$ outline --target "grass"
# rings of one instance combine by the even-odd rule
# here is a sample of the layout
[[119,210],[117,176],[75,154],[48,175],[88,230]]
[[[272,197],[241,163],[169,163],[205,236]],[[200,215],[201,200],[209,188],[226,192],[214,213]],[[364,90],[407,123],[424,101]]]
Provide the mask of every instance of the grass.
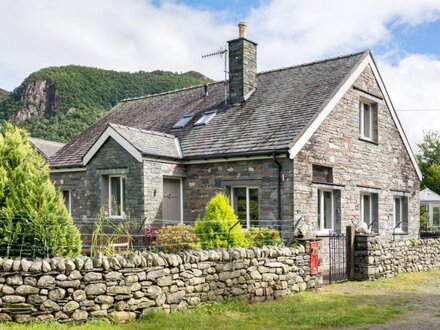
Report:
[[119,325],[111,324],[105,321],[94,321],[84,325],[76,326],[55,324],[3,325],[4,330],[92,330],[99,329],[118,330],[171,329],[282,329],[310,329],[332,327],[336,328],[353,325],[364,325],[383,323],[395,318],[401,313],[412,309],[409,303],[412,292],[416,286],[440,277],[440,271],[405,274],[393,279],[385,279],[373,282],[352,282],[328,286],[317,292],[308,292],[299,294],[283,299],[261,303],[249,304],[237,300],[204,305],[190,311],[167,314],[163,312],[148,313],[143,319],[129,324]]

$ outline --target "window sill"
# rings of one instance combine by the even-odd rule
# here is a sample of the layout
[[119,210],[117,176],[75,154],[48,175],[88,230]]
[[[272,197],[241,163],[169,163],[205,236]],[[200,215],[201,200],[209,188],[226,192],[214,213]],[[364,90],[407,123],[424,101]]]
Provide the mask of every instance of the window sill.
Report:
[[316,232],[316,237],[328,237],[330,236],[330,232],[333,230],[328,229],[326,230],[320,230]]
[[396,231],[392,234],[394,235],[397,236],[401,236],[408,235],[410,234],[408,232],[400,231]]
[[360,135],[359,140],[362,141],[376,145],[378,145],[380,144],[376,141],[362,137]]

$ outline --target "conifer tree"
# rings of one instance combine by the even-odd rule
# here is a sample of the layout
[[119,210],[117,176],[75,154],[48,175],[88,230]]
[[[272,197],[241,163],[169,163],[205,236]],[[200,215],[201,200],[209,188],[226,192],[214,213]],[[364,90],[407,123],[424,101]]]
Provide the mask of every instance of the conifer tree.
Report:
[[61,192],[56,189],[50,180],[49,173],[49,168],[44,159],[28,142],[28,135],[24,130],[17,128],[10,124],[5,124],[0,135],[0,256],[44,257],[57,256],[73,256],[79,254],[81,249],[80,234],[64,204]]

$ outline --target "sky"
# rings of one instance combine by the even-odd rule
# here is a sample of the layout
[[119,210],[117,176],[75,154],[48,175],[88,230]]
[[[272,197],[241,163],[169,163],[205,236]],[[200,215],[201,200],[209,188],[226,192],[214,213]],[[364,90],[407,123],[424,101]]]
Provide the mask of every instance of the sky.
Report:
[[44,67],[74,64],[123,71],[138,71],[167,70],[175,72],[198,71],[216,80],[223,79],[223,58],[202,59],[201,55],[225,48],[227,40],[237,37],[237,23],[244,20],[248,26],[248,38],[258,43],[258,70],[262,71],[371,49],[401,122],[413,149],[417,151],[416,145],[422,141],[424,132],[440,129],[440,0],[370,0],[366,1],[336,0],[163,0],[0,0],[0,89],[13,90],[31,73]]

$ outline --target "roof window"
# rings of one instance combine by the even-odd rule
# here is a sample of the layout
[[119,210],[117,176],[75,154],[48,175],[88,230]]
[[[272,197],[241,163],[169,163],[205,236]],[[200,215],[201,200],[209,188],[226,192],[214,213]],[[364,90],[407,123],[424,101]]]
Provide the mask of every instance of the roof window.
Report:
[[211,111],[204,113],[202,117],[198,120],[197,121],[194,125],[196,126],[205,125],[209,123],[216,114],[216,112],[214,111]]
[[171,127],[174,128],[181,128],[185,127],[188,123],[193,117],[193,115],[186,115],[182,117]]

